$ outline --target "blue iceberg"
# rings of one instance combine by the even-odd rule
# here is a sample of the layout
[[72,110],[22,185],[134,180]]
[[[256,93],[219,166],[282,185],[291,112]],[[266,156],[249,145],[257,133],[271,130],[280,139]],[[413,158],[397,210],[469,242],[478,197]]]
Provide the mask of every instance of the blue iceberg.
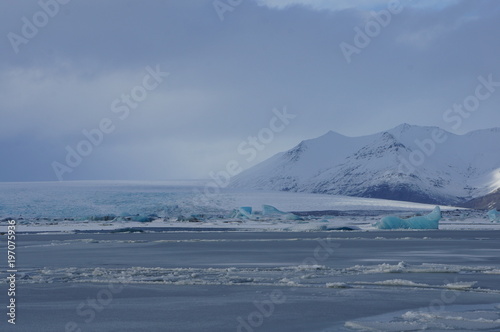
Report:
[[240,207],[238,211],[242,216],[246,218],[251,219],[252,215],[252,207]]
[[495,209],[488,211],[488,216],[491,222],[500,222],[500,212],[499,212]]
[[262,215],[265,216],[271,216],[283,218],[286,220],[302,220],[304,219],[299,216],[292,213],[290,213],[284,212],[270,205],[262,205]]
[[232,218],[251,219],[252,217],[252,207],[241,207],[234,211],[233,210]]
[[301,217],[292,213],[282,211],[273,206],[269,205],[262,205],[262,211],[253,211],[251,207],[241,207],[232,211],[231,218],[244,219],[257,220],[261,220],[264,216],[267,220],[270,218],[280,220],[304,220]]
[[303,218],[299,216],[292,213],[288,213],[284,215],[284,218],[287,220],[300,220],[300,221],[304,220]]
[[279,210],[273,206],[269,205],[262,205],[262,215],[267,216],[283,215],[287,213],[284,212]]
[[437,205],[432,212],[427,215],[423,216],[415,216],[407,219],[403,219],[395,216],[389,216],[385,217],[380,221],[373,225],[379,229],[439,229],[439,222],[441,218],[441,209]]

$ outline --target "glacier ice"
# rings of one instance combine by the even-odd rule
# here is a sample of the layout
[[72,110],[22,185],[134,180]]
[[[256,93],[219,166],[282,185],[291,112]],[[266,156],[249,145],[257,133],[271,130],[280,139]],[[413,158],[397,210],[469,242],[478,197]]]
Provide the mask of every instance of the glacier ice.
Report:
[[262,218],[269,219],[269,218],[283,220],[305,220],[299,216],[292,213],[282,211],[273,206],[264,204],[262,207],[262,211],[253,211],[251,207],[240,207],[232,212],[231,218],[245,219],[256,220],[262,220]]
[[286,213],[288,214],[284,214],[286,215],[284,216],[286,220],[305,220],[299,216],[292,213]]
[[236,218],[251,219],[252,217],[252,207],[241,207],[234,211],[233,210],[232,218]]
[[403,219],[395,216],[388,216],[383,218],[378,222],[373,225],[379,229],[439,229],[439,222],[441,218],[441,211],[439,206],[436,206],[432,212],[424,216],[415,216],[407,219]]
[[491,222],[500,222],[500,212],[499,212],[495,209],[491,209],[493,210],[488,211],[488,216]]
[[262,215],[265,216],[283,217],[286,220],[304,220],[301,217],[292,213],[283,212],[275,207],[270,205],[262,205]]
[[252,212],[252,207],[240,207],[238,212],[244,216],[248,218],[251,218]]
[[279,210],[273,206],[269,205],[262,205],[262,215],[267,216],[278,215],[282,215],[287,214],[284,212]]

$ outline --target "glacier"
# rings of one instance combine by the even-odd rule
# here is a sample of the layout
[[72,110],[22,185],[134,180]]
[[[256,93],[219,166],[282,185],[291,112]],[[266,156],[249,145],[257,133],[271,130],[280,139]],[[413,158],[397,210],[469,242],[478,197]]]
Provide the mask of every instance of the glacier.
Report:
[[491,222],[500,222],[500,212],[499,212],[495,209],[491,209],[493,210],[488,211],[488,216]]
[[436,206],[432,212],[424,216],[415,216],[407,219],[403,219],[395,216],[388,216],[383,218],[378,222],[373,225],[379,229],[439,229],[439,222],[441,218],[441,211],[439,206]]

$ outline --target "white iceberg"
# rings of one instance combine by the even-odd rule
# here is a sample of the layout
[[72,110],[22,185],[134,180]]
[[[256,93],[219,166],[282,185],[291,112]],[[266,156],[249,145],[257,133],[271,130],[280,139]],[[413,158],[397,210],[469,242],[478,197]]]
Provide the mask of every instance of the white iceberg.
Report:
[[500,222],[500,212],[499,212],[495,209],[491,209],[493,210],[488,211],[488,216],[491,222]]
[[423,216],[415,216],[407,219],[403,219],[395,216],[389,216],[385,217],[380,221],[373,225],[379,229],[439,229],[439,222],[441,218],[441,209],[437,205],[432,212],[427,215]]

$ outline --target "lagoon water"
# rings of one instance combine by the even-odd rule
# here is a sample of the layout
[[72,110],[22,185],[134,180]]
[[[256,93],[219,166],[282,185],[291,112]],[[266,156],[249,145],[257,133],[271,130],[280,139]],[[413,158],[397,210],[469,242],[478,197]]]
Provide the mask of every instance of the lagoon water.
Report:
[[[499,315],[500,291],[498,280],[500,273],[500,247],[497,234],[483,231],[321,232],[277,232],[191,231],[186,232],[46,234],[25,234],[20,237],[17,251],[19,266],[17,289],[18,314],[16,327],[8,326],[5,316],[0,323],[1,331],[271,331],[361,331],[378,326],[374,331],[410,331],[426,329],[432,331],[496,331],[500,329]],[[2,298],[7,293],[6,274],[2,273],[0,287]],[[461,319],[449,319],[453,312]]]

